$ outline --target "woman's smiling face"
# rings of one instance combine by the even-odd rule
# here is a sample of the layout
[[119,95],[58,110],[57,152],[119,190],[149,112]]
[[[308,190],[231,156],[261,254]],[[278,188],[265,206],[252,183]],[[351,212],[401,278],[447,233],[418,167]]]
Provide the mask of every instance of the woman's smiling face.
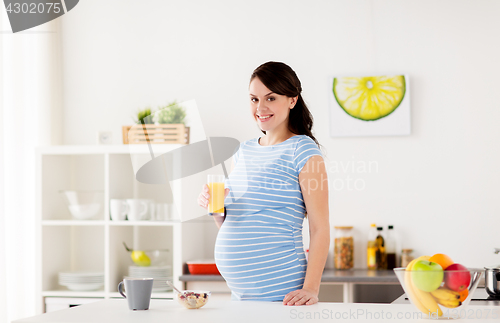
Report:
[[278,95],[270,90],[256,77],[251,82],[249,88],[251,113],[262,131],[287,131],[288,127],[288,120],[290,109],[296,104],[296,98],[292,98],[282,95]]

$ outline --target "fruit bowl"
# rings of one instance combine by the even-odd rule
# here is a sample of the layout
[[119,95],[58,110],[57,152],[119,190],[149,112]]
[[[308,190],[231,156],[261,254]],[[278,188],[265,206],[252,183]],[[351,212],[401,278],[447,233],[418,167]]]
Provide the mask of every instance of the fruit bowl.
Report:
[[169,250],[166,249],[162,250],[148,250],[134,251],[130,251],[131,258],[136,265],[141,266],[163,266],[168,265]]
[[80,220],[88,220],[94,218],[99,212],[103,203],[103,191],[87,191],[65,190],[58,191],[64,199],[71,214],[75,219]]
[[152,266],[164,266],[168,265],[169,253],[169,249],[140,250],[134,250],[128,247],[125,242],[123,242],[124,247],[128,251],[133,262],[138,266],[145,266],[143,267]]
[[185,290],[180,293],[176,293],[176,297],[179,303],[188,309],[197,309],[203,307],[207,303],[210,296],[211,292],[207,291]]
[[[466,315],[465,310],[471,300],[473,294],[476,289],[483,271],[478,269],[448,270],[408,270],[412,263],[406,268],[395,268],[394,271],[402,287],[410,301],[422,314],[422,318],[435,319],[447,319],[462,318]],[[461,286],[462,290],[456,291],[459,287],[455,286]],[[466,280],[465,284],[459,282],[462,281]]]

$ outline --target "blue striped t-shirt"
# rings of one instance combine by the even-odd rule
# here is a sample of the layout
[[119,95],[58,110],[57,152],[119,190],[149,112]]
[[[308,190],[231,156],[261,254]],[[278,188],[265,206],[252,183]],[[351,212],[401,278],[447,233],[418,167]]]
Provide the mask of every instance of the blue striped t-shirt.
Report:
[[302,244],[302,225],[306,210],[299,182],[299,174],[309,158],[314,155],[322,155],[316,143],[307,135],[296,135],[279,144],[268,146],[260,146],[257,138],[241,143],[239,149],[234,156],[235,167],[224,184],[231,190],[225,201],[227,216],[218,233],[214,253],[217,266],[236,299],[245,300],[282,301],[287,293],[302,288],[307,265]]

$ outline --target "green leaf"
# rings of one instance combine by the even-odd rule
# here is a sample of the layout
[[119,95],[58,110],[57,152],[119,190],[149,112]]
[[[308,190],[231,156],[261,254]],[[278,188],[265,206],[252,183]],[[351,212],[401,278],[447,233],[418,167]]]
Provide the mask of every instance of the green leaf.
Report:
[[174,101],[164,106],[159,108],[157,112],[154,120],[160,124],[185,124],[185,120],[186,114],[185,109],[175,101]]
[[147,124],[152,124],[154,123],[153,118],[151,111],[151,108],[146,108],[142,110],[139,110],[137,113],[137,117],[134,121],[135,123],[140,124],[142,123]]

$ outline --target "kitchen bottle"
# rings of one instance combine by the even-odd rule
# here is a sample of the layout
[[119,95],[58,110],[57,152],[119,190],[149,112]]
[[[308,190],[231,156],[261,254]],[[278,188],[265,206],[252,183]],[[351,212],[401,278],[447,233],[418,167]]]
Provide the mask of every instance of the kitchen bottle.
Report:
[[413,251],[413,249],[402,249],[401,262],[401,267],[407,267],[408,265],[414,258],[411,254]]
[[387,269],[391,270],[395,268],[396,266],[396,239],[394,231],[394,226],[389,224],[388,229],[386,243],[386,249]]
[[372,270],[377,269],[376,255],[377,251],[377,244],[376,239],[377,235],[376,224],[371,224],[369,231],[368,237],[367,250],[367,268]]
[[334,255],[334,265],[335,269],[341,270],[345,270],[353,268],[353,254],[354,246],[353,241],[352,226],[335,226]]
[[383,232],[383,227],[377,227],[377,232],[376,243],[377,247],[376,258],[377,269],[387,269],[386,250],[386,246],[384,237]]

